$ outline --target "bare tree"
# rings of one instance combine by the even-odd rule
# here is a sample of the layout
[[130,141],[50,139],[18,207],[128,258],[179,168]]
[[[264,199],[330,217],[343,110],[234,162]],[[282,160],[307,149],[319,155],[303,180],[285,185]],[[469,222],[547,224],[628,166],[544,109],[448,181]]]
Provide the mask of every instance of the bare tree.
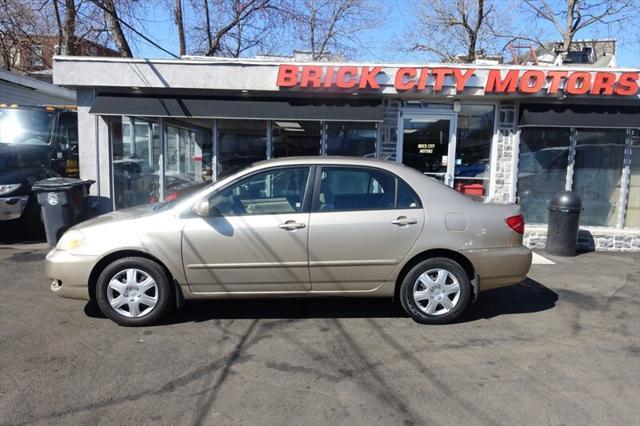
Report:
[[295,25],[294,29],[300,40],[311,53],[313,60],[320,60],[332,51],[336,53],[345,50],[357,42],[361,33],[373,27],[377,21],[376,16],[376,4],[370,0],[298,0],[291,3],[289,12]]
[[205,20],[205,30],[207,38],[207,50],[211,49],[211,48],[213,44],[213,38],[211,30],[211,24],[210,15],[209,4],[208,0],[203,0],[204,4]]
[[534,13],[535,17],[551,24],[555,29],[562,39],[563,51],[567,53],[576,33],[588,27],[600,24],[618,24],[637,17],[637,9],[634,5],[634,0],[597,0],[593,1],[581,0],[563,0],[559,1],[539,0],[524,0],[524,4]]
[[[77,12],[74,0],[65,0],[65,19],[62,32],[63,36],[63,47],[64,45],[63,53],[66,55],[75,55],[77,51],[76,38],[76,20]],[[58,0],[52,0],[57,6]]]
[[106,13],[106,18],[109,23],[111,34],[118,49],[123,57],[134,57],[127,39],[123,31],[114,0],[100,0],[98,1],[94,0],[94,3],[104,10]]
[[59,8],[58,1],[54,0],[53,3],[54,12],[57,26],[58,39],[58,43],[57,45],[55,54],[59,55],[61,53],[64,40],[63,26]]
[[51,30],[50,24],[44,17],[42,10],[43,5],[19,0],[0,0],[0,57],[2,61],[2,67],[8,70],[14,69],[21,55],[28,55],[42,53],[36,51],[35,47],[38,45],[35,36]]
[[190,4],[196,21],[188,33],[193,52],[209,56],[238,56],[247,51],[253,49],[261,48],[266,45],[274,28],[278,26],[274,23],[280,13],[282,0],[191,0]]
[[501,15],[501,20],[508,21],[506,10],[498,10],[499,6],[505,7],[506,3],[498,0],[421,0],[416,7],[416,15],[412,27],[405,36],[409,43],[409,51],[426,53],[428,57],[447,62],[462,62],[473,63],[481,53],[496,49],[498,40],[501,36],[494,30],[496,17]]
[[177,26],[179,43],[179,52],[180,56],[186,55],[186,45],[185,38],[184,23],[182,11],[182,0],[175,0],[174,16],[174,20]]

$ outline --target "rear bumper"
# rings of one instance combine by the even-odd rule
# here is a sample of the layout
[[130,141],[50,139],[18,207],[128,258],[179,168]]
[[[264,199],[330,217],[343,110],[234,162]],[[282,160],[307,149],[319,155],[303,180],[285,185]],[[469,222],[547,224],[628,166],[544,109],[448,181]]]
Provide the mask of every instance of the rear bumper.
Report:
[[530,269],[532,256],[531,250],[523,246],[488,249],[474,249],[461,251],[472,263],[476,272],[479,276],[479,290],[483,291],[495,288],[504,287],[522,282],[526,277]]
[[0,221],[16,219],[20,218],[25,208],[29,198],[28,194],[23,196],[0,197]]
[[61,251],[54,249],[46,256],[45,266],[46,276],[53,280],[51,290],[58,296],[78,299],[89,300],[88,284],[90,275],[99,258],[95,256],[76,255],[66,251]]

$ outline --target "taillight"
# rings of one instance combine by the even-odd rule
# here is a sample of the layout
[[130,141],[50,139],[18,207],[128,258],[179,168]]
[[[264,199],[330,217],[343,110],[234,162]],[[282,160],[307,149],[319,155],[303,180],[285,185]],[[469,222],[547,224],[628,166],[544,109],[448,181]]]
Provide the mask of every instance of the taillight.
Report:
[[167,201],[172,201],[176,199],[178,194],[176,193],[178,192],[174,192],[174,193],[169,194],[165,196],[164,200]]
[[507,218],[506,221],[507,225],[516,232],[520,234],[524,234],[525,226],[525,222],[524,217],[521,213],[520,215],[512,216]]

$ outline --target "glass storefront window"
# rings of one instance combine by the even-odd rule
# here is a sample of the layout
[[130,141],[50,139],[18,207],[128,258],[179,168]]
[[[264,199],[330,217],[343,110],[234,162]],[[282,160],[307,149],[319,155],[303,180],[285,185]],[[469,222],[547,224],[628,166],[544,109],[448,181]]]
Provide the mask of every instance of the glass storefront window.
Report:
[[252,120],[218,120],[218,177],[222,177],[233,173],[246,167],[255,162],[263,160],[267,158],[267,123],[264,121]]
[[360,157],[375,158],[376,154],[377,127],[376,123],[352,123],[330,122],[326,124],[326,155],[333,155],[356,156]]
[[320,121],[274,121],[272,124],[273,157],[304,156],[321,155],[321,139],[322,127]]
[[628,228],[640,228],[640,129],[633,129],[632,132],[631,159],[629,182],[629,192],[627,205],[625,227]]
[[573,180],[573,190],[582,198],[583,208],[581,219],[581,225],[616,227],[617,222],[617,214],[619,206],[626,133],[626,129],[578,129]]
[[[113,160],[112,164],[113,170],[114,200],[116,209],[120,209],[148,203],[154,201],[153,196],[158,187],[160,170],[158,158],[155,153],[160,153],[159,138],[149,132],[149,121],[137,119],[113,117],[111,121],[111,140]],[[135,142],[133,138],[133,126],[135,126]]]
[[517,187],[518,193],[525,218],[528,223],[547,223],[548,216],[547,205],[553,195],[557,192],[565,189],[568,163],[570,139],[570,128],[546,128],[526,127],[521,129]]
[[[197,127],[188,128],[189,123],[166,124],[165,174],[164,179],[164,201],[170,201],[199,187],[207,178],[202,166],[202,152],[204,139],[201,131]],[[159,191],[155,191],[154,196],[159,200]]]
[[167,126],[166,135],[165,165],[165,173],[169,175],[175,175],[180,173],[179,166],[179,149],[178,147],[180,130],[173,126]]
[[463,104],[457,117],[456,148],[454,179],[454,185],[455,189],[467,195],[482,197],[487,196],[490,178],[490,161],[494,124],[494,105],[467,105]]

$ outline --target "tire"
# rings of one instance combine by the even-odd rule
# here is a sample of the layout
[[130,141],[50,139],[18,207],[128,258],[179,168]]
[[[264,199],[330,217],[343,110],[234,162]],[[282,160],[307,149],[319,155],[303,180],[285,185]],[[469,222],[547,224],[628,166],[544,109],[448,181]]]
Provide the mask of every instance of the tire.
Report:
[[122,326],[146,326],[154,324],[161,320],[171,309],[173,297],[173,290],[166,272],[159,264],[149,259],[140,257],[126,257],[115,261],[108,265],[98,277],[96,289],[96,301],[103,314],[113,321]]
[[[401,285],[399,297],[403,308],[416,322],[424,324],[445,324],[453,322],[465,309],[471,299],[473,290],[466,272],[458,263],[448,258],[440,257],[434,257],[423,261],[414,266],[406,275]],[[454,292],[457,284],[458,291]],[[441,275],[440,271],[446,272]]]

